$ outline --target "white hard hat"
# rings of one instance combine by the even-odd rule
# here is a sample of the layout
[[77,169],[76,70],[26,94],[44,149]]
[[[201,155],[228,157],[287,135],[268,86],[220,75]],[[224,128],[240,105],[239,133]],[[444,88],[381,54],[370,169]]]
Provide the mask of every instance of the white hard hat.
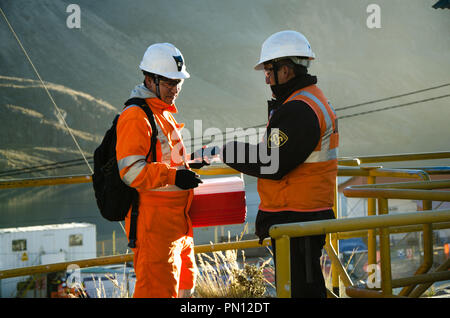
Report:
[[139,66],[141,70],[166,77],[172,79],[185,79],[190,77],[190,76],[186,69],[183,56],[179,50],[172,44],[168,43],[157,43],[148,47]]
[[[288,57],[292,59],[297,64],[301,64],[307,67],[309,66],[309,60],[313,60],[315,56],[308,41],[304,35],[296,31],[288,30],[284,31],[281,31],[274,34],[267,38],[262,45],[259,63],[253,68],[256,70],[263,70],[263,63],[279,58]],[[302,59],[298,59],[298,57],[302,57]]]

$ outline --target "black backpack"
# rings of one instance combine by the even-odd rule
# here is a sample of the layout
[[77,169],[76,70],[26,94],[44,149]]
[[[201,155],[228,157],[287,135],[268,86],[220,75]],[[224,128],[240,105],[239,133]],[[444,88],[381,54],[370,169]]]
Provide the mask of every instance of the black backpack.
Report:
[[[136,248],[136,238],[139,197],[138,193],[135,188],[130,187],[123,182],[119,173],[116,157],[116,144],[117,140],[116,129],[117,122],[120,115],[119,113],[114,119],[112,126],[105,134],[101,144],[94,152],[94,173],[92,177],[96,201],[101,214],[105,218],[110,221],[123,221],[132,205],[128,246],[131,248]],[[156,161],[156,146],[157,130],[152,111],[145,101],[145,99],[137,98],[131,98],[125,103],[125,107],[131,105],[139,105],[145,112],[151,125],[152,130],[150,150],[146,158],[152,153],[152,161]]]

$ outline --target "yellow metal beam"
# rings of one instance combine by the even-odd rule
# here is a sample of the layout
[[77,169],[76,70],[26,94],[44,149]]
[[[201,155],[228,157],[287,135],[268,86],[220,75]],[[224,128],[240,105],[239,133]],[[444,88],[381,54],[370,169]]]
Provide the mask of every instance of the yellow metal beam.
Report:
[[209,166],[206,166],[200,169],[193,169],[197,174],[202,175],[227,175],[240,174],[240,172],[225,165],[213,165]]
[[326,250],[327,254],[339,275],[339,276],[343,283],[345,287],[354,285],[350,277],[344,268],[332,244],[328,241],[327,241],[324,247],[325,251]]
[[194,252],[197,254],[202,253],[222,251],[232,249],[239,249],[256,248],[270,246],[271,242],[270,237],[264,240],[261,246],[258,239],[252,240],[248,240],[236,242],[222,243],[218,243],[207,245],[194,245]]
[[368,163],[390,162],[401,161],[415,161],[428,160],[443,159],[450,158],[450,152],[446,151],[442,152],[438,152],[418,153],[396,154],[391,154],[371,156],[359,156],[352,159],[358,159],[361,164]]
[[[342,264],[332,261],[331,266],[331,271],[332,289],[335,294],[339,295],[340,293],[339,286],[340,288],[340,277],[339,272],[341,271],[337,267]],[[336,256],[338,259],[339,251],[339,241],[335,233],[331,233],[326,236],[326,242],[331,244],[332,249],[334,254],[338,251]],[[340,212],[339,214],[340,209],[339,202],[338,185],[336,181],[334,200],[334,204],[333,209],[335,218],[339,218]]]
[[[77,264],[81,268],[109,265],[129,262],[133,261],[133,254],[121,254],[121,255],[101,257],[90,259],[80,260],[44,265],[33,266],[0,271],[0,279],[23,276],[41,273],[46,273],[62,271],[66,271],[69,265]],[[271,242],[270,237],[264,240],[262,245],[259,245],[259,240],[252,240],[222,243],[211,245],[196,245],[193,250],[196,254],[201,253],[214,252],[224,250],[254,248],[269,246]]]
[[290,263],[290,238],[284,234],[276,239],[276,276],[276,289],[278,298],[291,298],[291,286]]
[[[418,297],[424,293],[432,284],[434,282],[426,282],[421,285],[417,286],[410,294],[409,297]],[[450,268],[450,259],[447,259],[444,263],[438,266],[434,271],[434,273],[436,273],[446,271]]]
[[67,176],[44,178],[15,179],[7,180],[0,180],[0,189],[21,188],[27,187],[46,186],[59,185],[68,184],[72,184],[87,183],[92,182],[92,177],[89,175],[75,175],[73,176]]
[[294,237],[318,235],[337,232],[354,231],[364,229],[370,229],[395,226],[413,225],[429,223],[450,222],[450,209],[445,210],[429,211],[423,213],[413,212],[408,212],[392,215],[382,215],[350,218],[334,220],[325,220],[275,225],[270,228],[269,233],[272,238],[278,238],[285,235],[290,237]]
[[437,190],[431,191],[425,190],[403,189],[393,189],[371,188],[356,188],[356,186],[351,186],[346,188],[345,188],[343,192],[345,196],[350,197],[376,198],[397,199],[421,200],[442,201],[450,201],[450,191]]
[[426,190],[445,189],[450,188],[450,179],[446,180],[412,181],[406,182],[386,183],[366,185],[356,185],[348,187],[350,189],[358,189],[362,188],[367,189],[399,189],[410,190],[408,189],[415,190]]
[[[367,243],[368,251],[368,265],[376,264],[376,252],[377,248],[376,239],[376,230],[374,229],[369,229],[367,234],[368,240],[368,245]],[[372,216],[376,215],[376,202],[375,198],[368,198],[368,216]],[[368,176],[367,181],[368,184],[375,184],[376,180],[376,177],[372,176]]]
[[48,273],[53,272],[66,271],[69,265],[75,264],[82,268],[115,264],[129,262],[133,261],[133,254],[124,254],[120,255],[94,258],[92,259],[79,260],[52,264],[27,267],[5,270],[0,271],[0,279],[30,275],[41,273]]
[[358,288],[353,286],[348,286],[350,287],[346,287],[346,292],[347,296],[354,298],[405,298],[407,297],[403,297],[394,295],[386,295],[378,291],[370,290],[362,288]]
[[[381,278],[381,287],[384,295],[392,295],[392,275],[391,268],[390,245],[390,237],[388,231],[386,227],[380,227],[380,256]],[[378,212],[379,216],[388,215],[388,203],[387,199],[378,199]]]
[[428,283],[432,283],[438,281],[450,280],[450,271],[444,270],[446,271],[441,271],[430,273],[418,275],[415,275],[410,277],[400,278],[392,280],[392,287],[394,288],[406,286],[411,285],[413,286],[417,284]]
[[[388,228],[389,234],[396,234],[414,232],[423,231],[423,225],[405,225],[407,226],[392,227]],[[351,239],[349,238],[366,237],[369,230],[358,230],[360,231],[342,232],[337,233],[337,238],[340,240]],[[432,230],[450,229],[450,222],[440,222],[442,223],[432,224]],[[379,231],[375,230],[375,235],[379,235]]]
[[[74,175],[72,176],[46,177],[37,178],[17,179],[0,180],[0,189],[29,187],[71,184],[87,183],[92,182],[92,175]],[[338,176],[383,176],[409,178],[414,178],[416,177],[424,179],[427,175],[425,171],[420,170],[402,169],[386,169],[379,167],[338,167]],[[218,165],[214,166],[208,166],[194,171],[200,175],[228,175],[239,174],[240,172],[224,165]],[[393,185],[392,187],[402,187],[402,185],[395,186],[392,184],[382,184],[378,185],[373,185],[373,187],[381,188]],[[437,185],[439,181],[434,181]],[[356,188],[361,186],[352,186]],[[446,173],[450,173],[447,169]]]

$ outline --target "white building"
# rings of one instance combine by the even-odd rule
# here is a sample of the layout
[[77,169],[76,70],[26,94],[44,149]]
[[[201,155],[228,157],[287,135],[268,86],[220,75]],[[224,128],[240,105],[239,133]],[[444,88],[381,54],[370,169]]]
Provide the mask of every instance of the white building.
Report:
[[[68,223],[66,224],[60,224],[36,226],[0,229],[0,270],[64,262],[83,259],[94,258],[97,256],[96,247],[96,228],[94,224],[84,223]],[[0,297],[16,297],[18,283],[26,280],[28,276],[0,280]],[[42,295],[43,291],[41,289],[38,294]]]

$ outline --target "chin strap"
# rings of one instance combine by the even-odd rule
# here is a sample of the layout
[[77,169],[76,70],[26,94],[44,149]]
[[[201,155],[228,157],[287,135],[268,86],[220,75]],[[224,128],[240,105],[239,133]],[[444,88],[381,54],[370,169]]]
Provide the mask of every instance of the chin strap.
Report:
[[159,75],[155,74],[154,77],[154,79],[156,87],[156,94],[159,99],[161,98],[160,95],[160,85],[159,87],[160,82]]
[[[154,74],[153,78],[155,83],[156,89],[156,94],[159,99],[161,99],[160,94],[160,90],[159,86],[160,82],[159,75],[155,74]],[[144,78],[144,86],[148,89],[150,88],[146,85],[146,81]]]

